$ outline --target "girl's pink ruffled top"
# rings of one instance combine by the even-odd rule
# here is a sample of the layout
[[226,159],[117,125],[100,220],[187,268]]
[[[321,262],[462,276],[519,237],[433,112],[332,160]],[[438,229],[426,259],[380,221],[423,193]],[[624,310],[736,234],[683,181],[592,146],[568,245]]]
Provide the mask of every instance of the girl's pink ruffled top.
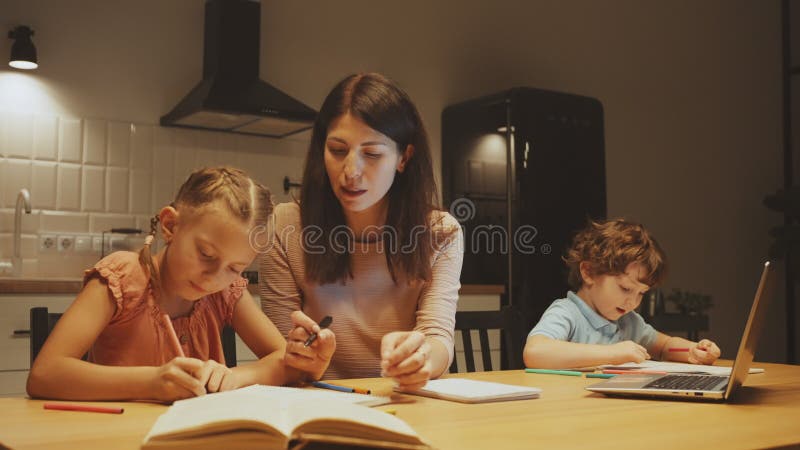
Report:
[[[162,314],[146,274],[139,262],[137,253],[121,251],[110,254],[101,260],[92,268],[85,271],[84,284],[96,277],[104,280],[116,305],[116,310],[106,328],[101,332],[89,352],[89,360],[98,364],[120,366],[159,366],[168,362],[178,355],[170,344],[169,332],[160,318]],[[247,279],[241,278],[225,289],[197,300],[192,311],[188,316],[173,319],[172,323],[185,356],[205,360],[215,360],[221,364],[225,363],[220,333],[223,327],[231,323],[234,308],[247,286]]]

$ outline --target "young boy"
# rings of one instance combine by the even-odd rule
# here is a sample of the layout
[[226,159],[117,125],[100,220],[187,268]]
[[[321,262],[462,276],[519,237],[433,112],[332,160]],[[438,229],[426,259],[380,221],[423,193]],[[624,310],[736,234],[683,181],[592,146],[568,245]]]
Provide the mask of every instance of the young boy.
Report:
[[[697,343],[678,337],[671,337],[657,331],[635,312],[646,292],[663,280],[666,272],[666,256],[656,241],[641,225],[618,219],[605,222],[590,222],[587,228],[577,234],[564,260],[569,268],[568,283],[575,292],[569,291],[566,298],[554,301],[530,333],[524,349],[524,361],[527,367],[544,368],[570,368],[643,361],[651,358],[700,364],[712,364],[720,355],[720,350],[714,342],[704,339]],[[675,352],[669,349],[684,349]]]

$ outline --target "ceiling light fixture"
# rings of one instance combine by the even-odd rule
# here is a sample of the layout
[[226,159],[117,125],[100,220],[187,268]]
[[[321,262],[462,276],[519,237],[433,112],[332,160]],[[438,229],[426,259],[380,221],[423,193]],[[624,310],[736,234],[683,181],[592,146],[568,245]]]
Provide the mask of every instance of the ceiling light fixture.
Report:
[[27,26],[18,26],[8,33],[8,37],[15,40],[11,49],[11,56],[9,61],[9,65],[15,68],[29,70],[38,68],[37,51],[30,37],[35,33],[32,29]]

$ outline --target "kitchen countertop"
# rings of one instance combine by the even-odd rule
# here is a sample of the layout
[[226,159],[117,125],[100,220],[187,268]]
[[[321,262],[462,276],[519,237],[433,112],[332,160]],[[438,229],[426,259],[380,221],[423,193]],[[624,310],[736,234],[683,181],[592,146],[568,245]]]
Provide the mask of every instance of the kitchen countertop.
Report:
[[[77,294],[80,290],[82,286],[82,279],[76,278],[15,278],[5,277],[0,279],[0,295],[7,294]],[[482,285],[464,284],[460,289],[459,294],[464,295],[501,295],[505,292],[504,285]],[[258,294],[258,285],[252,283],[248,286],[248,290],[253,294]]]

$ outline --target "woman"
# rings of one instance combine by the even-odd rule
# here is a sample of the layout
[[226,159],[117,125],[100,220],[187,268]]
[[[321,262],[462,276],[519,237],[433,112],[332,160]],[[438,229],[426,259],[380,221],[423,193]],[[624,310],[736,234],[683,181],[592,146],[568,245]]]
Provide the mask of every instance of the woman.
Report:
[[349,75],[330,91],[315,122],[305,165],[300,202],[276,206],[274,240],[261,257],[260,281],[262,309],[288,337],[287,357],[313,364],[316,353],[303,345],[312,328],[292,328],[290,314],[299,310],[318,322],[328,314],[334,319],[330,329],[336,335],[335,352],[324,378],[393,377],[402,388],[416,389],[445,372],[452,359],[455,316],[463,254],[463,237],[457,222],[450,215],[435,208],[436,190],[427,135],[416,107],[400,88],[378,73]]

